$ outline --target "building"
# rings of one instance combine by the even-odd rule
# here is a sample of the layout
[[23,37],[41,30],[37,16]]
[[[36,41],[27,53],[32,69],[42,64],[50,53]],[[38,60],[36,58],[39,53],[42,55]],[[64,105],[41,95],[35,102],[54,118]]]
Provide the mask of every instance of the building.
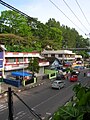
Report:
[[51,70],[55,69],[53,70],[58,70],[62,68],[63,66],[59,59],[58,59],[54,57],[45,57],[46,60],[49,61],[50,66],[49,64],[48,69],[53,69]]
[[79,66],[84,66],[84,61],[81,55],[75,55],[75,61],[73,63],[72,67]]
[[[31,58],[36,58],[34,57],[39,58],[39,64],[40,68],[39,72],[40,74],[44,74],[44,67],[49,65],[49,62],[43,59],[43,58],[40,54],[39,52],[29,52],[31,53],[25,52],[8,52],[4,51],[7,50],[2,48],[4,47],[0,46],[1,51],[0,58],[0,63],[2,63],[1,67],[2,66],[0,69],[1,75],[2,76],[4,77],[6,74],[10,73],[10,71],[19,70],[23,70],[28,67],[29,61],[30,63]],[[3,76],[2,74],[3,72]]]
[[71,52],[73,51],[67,50],[55,50],[57,51],[53,50],[45,50],[40,54],[44,57],[55,57],[59,59],[61,61],[71,61],[75,60],[75,53]]
[[4,45],[0,45],[0,76],[3,76],[4,78],[4,65],[5,59],[4,59],[6,47],[5,49]]

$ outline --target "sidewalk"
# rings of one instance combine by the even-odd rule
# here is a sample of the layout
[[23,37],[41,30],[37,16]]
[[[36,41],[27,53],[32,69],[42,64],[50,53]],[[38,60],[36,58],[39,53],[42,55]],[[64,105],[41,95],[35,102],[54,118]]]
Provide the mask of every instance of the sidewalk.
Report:
[[8,91],[8,87],[11,87],[11,90],[17,93],[17,92],[21,92],[25,90],[29,90],[30,89],[44,84],[48,79],[43,79],[45,80],[40,80],[36,83],[25,85],[27,86],[16,87],[2,82],[0,86],[0,92],[1,90],[0,98],[2,98],[8,95],[5,94],[1,95],[3,92]]

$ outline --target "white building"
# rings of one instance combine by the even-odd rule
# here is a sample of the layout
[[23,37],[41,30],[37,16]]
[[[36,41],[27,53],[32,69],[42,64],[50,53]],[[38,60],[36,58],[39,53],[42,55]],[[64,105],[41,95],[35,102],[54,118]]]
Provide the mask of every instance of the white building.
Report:
[[62,61],[62,60],[67,61],[71,61],[75,60],[75,53],[71,52],[73,51],[67,50],[45,50],[40,54],[44,57],[55,57]]
[[34,57],[39,58],[39,64],[40,68],[39,72],[40,74],[44,74],[44,67],[49,65],[49,62],[44,60],[42,56],[41,56],[39,52],[29,52],[31,53],[25,52],[6,52],[5,49],[2,48],[2,46],[0,46],[1,53],[0,56],[0,62],[2,66],[0,69],[0,76],[3,76],[4,78],[5,72],[9,72],[14,70],[18,70],[27,68],[29,63],[31,59],[32,58],[36,58]]

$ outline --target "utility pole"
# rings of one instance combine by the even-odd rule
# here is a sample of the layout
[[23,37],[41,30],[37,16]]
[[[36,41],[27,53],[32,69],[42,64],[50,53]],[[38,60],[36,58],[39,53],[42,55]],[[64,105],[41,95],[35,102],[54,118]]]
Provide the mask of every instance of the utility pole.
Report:
[[8,103],[9,113],[8,120],[13,120],[13,105],[12,94],[11,87],[9,87],[8,90]]

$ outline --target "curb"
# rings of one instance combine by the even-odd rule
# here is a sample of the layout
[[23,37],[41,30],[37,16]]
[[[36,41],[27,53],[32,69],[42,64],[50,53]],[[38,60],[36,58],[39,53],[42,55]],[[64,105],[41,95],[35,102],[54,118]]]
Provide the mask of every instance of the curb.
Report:
[[44,82],[42,83],[36,84],[36,83],[27,87],[14,91],[16,92],[20,92],[31,89],[31,88],[35,88],[36,87],[44,84]]
[[[40,86],[44,84],[44,82],[40,83],[36,83],[32,85],[28,86],[25,87],[17,90],[12,90],[15,91],[17,93],[22,92],[26,90],[28,90],[32,88],[34,88],[38,86]],[[7,97],[8,94],[7,93],[3,94],[3,91],[0,95],[0,99],[2,99],[6,97]]]

